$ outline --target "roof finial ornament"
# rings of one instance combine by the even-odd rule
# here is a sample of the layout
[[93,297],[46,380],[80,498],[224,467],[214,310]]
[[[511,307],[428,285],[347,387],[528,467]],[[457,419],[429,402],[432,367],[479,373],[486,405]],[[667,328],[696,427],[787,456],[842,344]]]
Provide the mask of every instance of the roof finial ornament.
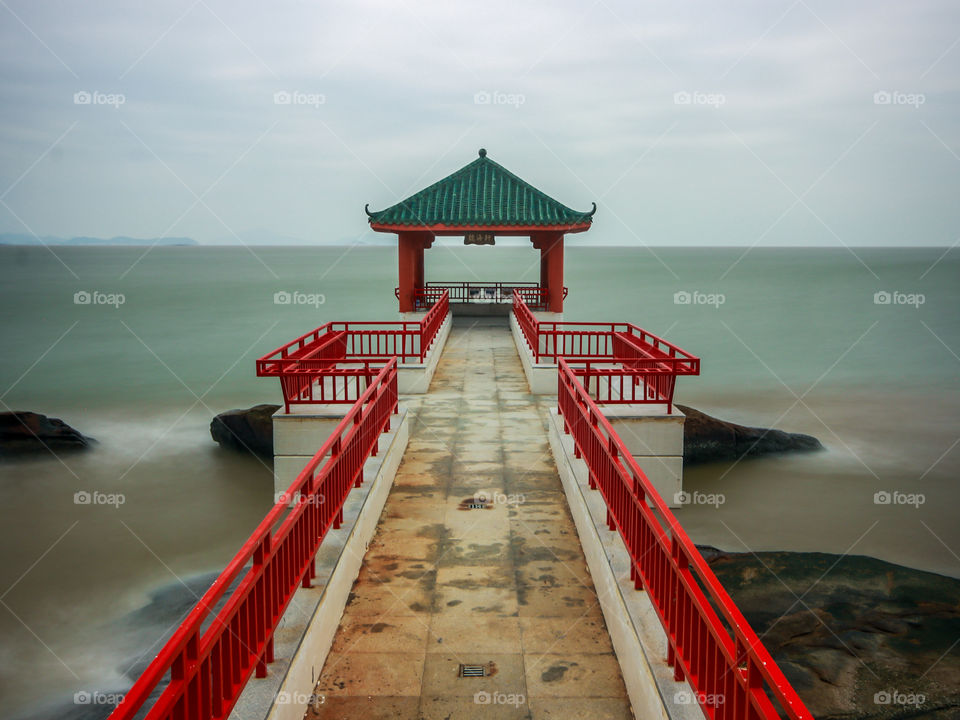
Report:
[[592,202],[592,209],[589,213],[585,213],[587,217],[593,217],[593,216],[596,212],[597,208],[597,204],[594,202]]
[[373,217],[372,213],[369,210],[369,203],[367,203],[364,208],[366,213],[369,218]]
[[481,158],[485,158],[487,154],[487,150],[484,148],[480,148],[478,152],[479,157]]

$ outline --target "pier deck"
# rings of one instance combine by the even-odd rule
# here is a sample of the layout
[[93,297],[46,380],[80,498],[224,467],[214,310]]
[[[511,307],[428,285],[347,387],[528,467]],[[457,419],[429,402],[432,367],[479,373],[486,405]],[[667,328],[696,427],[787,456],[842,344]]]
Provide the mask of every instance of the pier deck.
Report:
[[[510,331],[503,327],[454,327],[428,394],[406,401],[416,413],[409,444],[316,687],[318,702],[306,718],[632,718],[624,684],[548,444],[543,411],[528,390]],[[483,665],[488,675],[482,678],[457,676],[460,665]],[[485,497],[489,507],[469,508]]]

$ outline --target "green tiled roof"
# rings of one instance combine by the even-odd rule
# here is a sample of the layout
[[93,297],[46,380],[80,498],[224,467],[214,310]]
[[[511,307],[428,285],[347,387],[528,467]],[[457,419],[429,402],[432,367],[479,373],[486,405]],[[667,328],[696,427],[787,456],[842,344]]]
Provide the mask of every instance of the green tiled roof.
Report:
[[429,226],[439,225],[456,226],[564,226],[591,222],[596,206],[590,212],[578,212],[562,204],[526,182],[487,157],[486,150],[480,149],[478,158],[461,169],[394,205],[378,212],[367,211],[370,223],[388,225]]

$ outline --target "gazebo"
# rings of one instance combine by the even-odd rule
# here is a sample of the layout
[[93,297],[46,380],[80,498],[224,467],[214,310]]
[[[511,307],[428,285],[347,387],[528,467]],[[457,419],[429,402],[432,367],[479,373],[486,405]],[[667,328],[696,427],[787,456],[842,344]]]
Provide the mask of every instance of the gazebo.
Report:
[[365,207],[371,228],[378,232],[396,233],[398,237],[398,295],[400,312],[410,312],[417,308],[416,296],[425,290],[424,253],[438,236],[463,236],[465,244],[495,244],[495,236],[529,236],[534,248],[540,250],[540,280],[538,286],[542,305],[551,312],[562,313],[565,291],[563,280],[564,234],[583,232],[590,228],[597,204],[588,212],[579,212],[569,208],[523,180],[489,158],[485,149],[480,149],[478,158],[450,175],[394,205],[374,213]]

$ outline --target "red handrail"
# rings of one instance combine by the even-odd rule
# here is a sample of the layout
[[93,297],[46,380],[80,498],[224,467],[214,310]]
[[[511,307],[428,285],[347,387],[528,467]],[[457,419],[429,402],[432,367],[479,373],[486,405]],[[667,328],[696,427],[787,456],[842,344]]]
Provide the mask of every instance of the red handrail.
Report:
[[667,413],[672,413],[674,391],[678,373],[677,366],[686,361],[675,358],[660,360],[635,360],[628,358],[603,358],[594,360],[567,359],[571,370],[597,405],[622,404],[665,404]]
[[286,413],[293,404],[343,403],[354,401],[360,385],[355,386],[356,392],[347,392],[350,377],[358,383],[394,355],[401,362],[416,362],[423,363],[449,313],[449,294],[444,290],[437,296],[430,309],[422,319],[414,321],[378,322],[328,322],[261,357],[256,362],[257,377],[276,377],[280,379]]
[[[675,345],[631,323],[614,323],[592,322],[586,323],[539,321],[520,292],[515,291],[513,303],[514,316],[536,363],[543,361],[556,362],[560,357],[584,362],[587,369],[577,372],[582,375],[607,376],[610,381],[620,376],[621,392],[612,392],[605,398],[597,394],[594,399],[608,403],[667,403],[669,413],[672,409],[676,377],[680,375],[700,375],[700,359]],[[626,376],[632,376],[637,386],[643,388],[643,392],[628,388]],[[619,366],[601,371],[590,363]]]
[[590,487],[600,490],[606,504],[608,529],[617,530],[631,558],[631,577],[637,590],[645,589],[668,638],[668,663],[673,667],[675,681],[687,680],[708,718],[719,720],[778,720],[779,716],[770,696],[790,720],[814,720],[810,713],[681,526],[564,358],[558,360],[558,402],[566,433],[574,436],[575,456],[584,460],[588,468]]
[[[273,661],[273,634],[298,585],[309,587],[315,572],[314,558],[329,528],[339,528],[343,518],[342,508],[351,488],[361,485],[365,460],[378,452],[379,435],[390,428],[390,416],[397,411],[397,359],[392,357],[347,414],[196,605],[111,714],[110,720],[131,720],[138,715],[153,692],[170,680],[145,717],[183,719],[228,717],[252,672],[265,677],[266,664]],[[240,572],[243,577],[205,631],[203,626]]]

